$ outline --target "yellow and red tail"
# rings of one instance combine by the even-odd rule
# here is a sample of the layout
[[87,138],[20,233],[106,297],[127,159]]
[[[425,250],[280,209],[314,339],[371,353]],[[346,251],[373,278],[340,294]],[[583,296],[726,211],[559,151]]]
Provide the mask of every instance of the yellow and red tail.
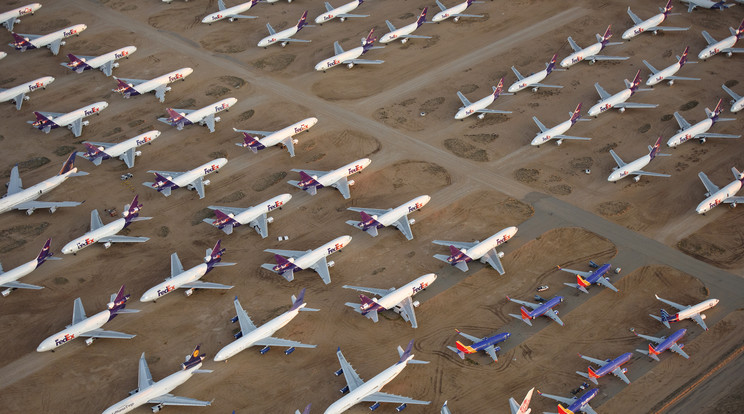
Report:
[[574,412],[566,408],[559,404],[558,406],[558,410],[559,414],[574,414]]
[[460,342],[461,341],[456,341],[456,346],[458,350],[464,353],[469,354],[476,353],[476,350],[470,346],[465,345]]
[[521,307],[520,310],[522,318],[523,319],[527,320],[531,319],[531,317],[527,311],[524,307]]
[[590,367],[588,367],[588,376],[591,378],[599,378],[599,377],[594,370]]
[[649,343],[649,354],[652,355],[659,355],[660,353],[659,351],[655,350],[651,343],[650,345]]
[[591,284],[585,280],[582,276],[578,275],[577,276],[577,284],[580,286],[585,288],[590,286]]

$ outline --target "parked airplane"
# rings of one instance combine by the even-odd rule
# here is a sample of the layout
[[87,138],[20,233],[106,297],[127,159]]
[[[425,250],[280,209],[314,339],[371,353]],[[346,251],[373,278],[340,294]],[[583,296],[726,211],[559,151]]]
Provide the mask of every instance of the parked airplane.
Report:
[[648,350],[644,350],[636,349],[637,352],[647,355],[656,361],[660,361],[658,355],[668,349],[689,360],[689,356],[682,349],[685,345],[676,343],[686,334],[687,329],[680,329],[668,337],[663,337],[659,338],[636,333],[633,329],[630,330],[637,336],[650,341],[658,345],[655,349],[652,344],[648,344]]
[[723,90],[729,94],[732,98],[731,103],[732,105],[730,111],[734,113],[744,109],[744,97],[737,94],[733,91],[724,85],[722,85]]
[[468,269],[467,263],[472,261],[479,260],[483,263],[487,263],[502,275],[505,273],[500,258],[504,256],[503,252],[499,252],[495,249],[515,236],[518,230],[517,227],[512,226],[502,230],[483,241],[466,242],[435,240],[432,243],[440,245],[449,246],[451,254],[449,256],[438,254],[433,256],[437,259],[456,267],[465,273]]
[[586,288],[593,284],[602,285],[618,293],[618,289],[610,283],[609,278],[605,276],[611,269],[612,265],[605,263],[597,269],[593,271],[580,271],[564,268],[557,265],[558,269],[576,275],[577,283],[565,283],[563,284],[577,289],[585,293],[589,293]]
[[208,15],[202,19],[202,23],[206,23],[210,25],[214,22],[228,18],[231,23],[237,19],[251,19],[258,18],[255,16],[243,15],[239,14],[247,11],[258,3],[260,0],[250,0],[241,4],[227,8],[223,0],[218,0],[218,7],[219,11]]
[[81,32],[87,29],[86,24],[78,24],[44,35],[21,34],[10,32],[15,42],[8,44],[18,50],[24,52],[28,49],[36,49],[45,47],[49,48],[54,55],[58,55],[60,46],[65,44],[64,39],[75,35],[79,36]]
[[732,207],[735,207],[737,203],[744,203],[744,196],[735,196],[737,192],[741,189],[744,184],[744,173],[740,173],[735,167],[732,167],[732,171],[736,179],[721,189],[714,185],[702,171],[698,175],[706,189],[705,195],[707,198],[697,206],[696,211],[699,214],[704,214],[712,209],[722,203],[731,204]]
[[62,254],[74,254],[86,247],[97,242],[103,243],[106,249],[110,247],[112,243],[138,243],[148,241],[149,237],[137,237],[116,235],[133,222],[138,221],[150,220],[153,217],[139,217],[139,213],[143,205],[138,203],[138,195],[135,196],[131,203],[125,205],[122,213],[122,217],[107,224],[103,225],[97,210],[91,210],[91,217],[90,230],[83,235],[67,243],[62,249]]
[[135,157],[141,155],[141,151],[137,151],[136,148],[145,144],[150,144],[160,136],[161,132],[157,130],[153,130],[139,135],[119,143],[111,143],[83,141],[83,145],[87,148],[85,152],[78,152],[77,155],[85,158],[92,162],[97,166],[104,160],[118,158],[126,163],[128,169],[134,166]]
[[516,400],[514,398],[510,398],[509,401],[511,412],[511,414],[530,414],[531,410],[529,406],[534,389],[533,386],[528,392],[523,401],[521,405],[517,404]]
[[684,31],[689,30],[689,28],[660,26],[665,20],[672,8],[672,0],[668,0],[666,6],[663,8],[659,8],[661,13],[653,16],[645,21],[641,19],[631,11],[629,6],[627,12],[634,23],[634,25],[623,33],[622,39],[629,40],[642,33],[650,31],[656,34],[660,31]]
[[149,173],[153,173],[158,181],[154,182],[144,182],[143,185],[149,188],[155,189],[166,197],[170,196],[172,190],[185,187],[189,190],[196,190],[201,200],[205,197],[205,186],[210,184],[210,180],[203,180],[206,175],[216,172],[226,164],[228,160],[224,158],[218,158],[186,172],[177,172],[150,170]]
[[123,414],[133,410],[145,404],[157,404],[151,408],[153,412],[159,411],[165,406],[210,406],[212,401],[201,401],[190,398],[171,395],[170,391],[187,381],[195,373],[210,373],[212,370],[201,370],[202,362],[207,355],[200,353],[200,346],[197,346],[191,354],[187,355],[186,360],[181,366],[180,370],[159,381],[154,382],[146,361],[144,351],[139,361],[138,382],[138,387],[130,392],[130,396],[106,409],[102,414]]
[[[272,146],[280,144],[287,149],[291,157],[295,157],[295,151],[294,144],[299,142],[293,136],[308,130],[318,122],[318,118],[311,117],[302,120],[277,131],[242,130],[233,128],[234,131],[244,133],[244,143],[236,143],[236,145],[250,149],[253,153],[257,153],[257,151]],[[264,137],[260,139],[254,138],[252,135],[260,135]]]
[[701,313],[716,306],[720,300],[716,299],[709,299],[692,306],[686,306],[661,298],[657,295],[655,295],[656,299],[677,309],[679,312],[673,315],[669,315],[664,309],[661,309],[661,316],[649,315],[653,318],[663,323],[668,328],[670,328],[670,322],[678,322],[685,319],[692,319],[705,330],[709,330],[704,321],[707,317]]
[[259,327],[255,326],[250,318],[239,302],[236,295],[234,302],[237,316],[231,319],[232,323],[239,322],[240,331],[233,336],[237,339],[222,348],[215,356],[214,361],[224,361],[244,350],[252,346],[259,345],[263,347],[260,351],[262,355],[269,351],[271,346],[287,347],[284,354],[289,355],[298,347],[305,348],[314,348],[318,345],[310,345],[299,342],[270,336],[294,319],[300,311],[319,311],[319,309],[308,308],[304,300],[305,289],[303,288],[298,298],[292,295],[292,307],[286,312],[278,316]]
[[612,360],[609,359],[605,360],[596,359],[585,355],[579,354],[581,358],[600,366],[600,368],[595,371],[590,365],[587,369],[587,373],[576,371],[576,373],[598,385],[598,379],[610,373],[619,378],[627,384],[630,384],[630,381],[625,374],[627,372],[627,368],[621,368],[622,365],[630,360],[633,353],[627,352]]
[[533,92],[537,92],[538,88],[542,87],[549,88],[564,88],[560,85],[551,85],[539,83],[543,80],[553,71],[556,62],[557,54],[554,54],[549,63],[546,64],[546,69],[532,74],[527,77],[522,76],[520,72],[513,66],[511,68],[518,79],[517,81],[508,88],[508,92],[515,93],[527,88],[532,88]]
[[[310,412],[311,404],[308,404],[304,409],[302,413],[298,410],[295,411],[295,414],[310,414]],[[276,0],[272,1],[269,1],[270,3],[276,1]]]
[[232,234],[234,228],[246,224],[255,229],[258,234],[263,238],[268,237],[268,224],[274,221],[273,217],[267,217],[267,214],[277,209],[280,209],[293,197],[289,194],[281,194],[253,207],[245,208],[240,208],[220,206],[208,206],[207,208],[215,211],[216,219],[206,218],[202,221],[222,230],[227,234]]
[[688,3],[688,13],[692,11],[697,7],[709,9],[717,9],[722,11],[735,5],[729,4],[725,3],[726,0],[715,1],[707,0],[679,0],[682,2]]
[[724,121],[734,121],[734,118],[719,118],[720,113],[723,111],[722,102],[720,98],[713,112],[705,107],[706,118],[693,125],[692,125],[678,112],[673,113],[680,128],[676,134],[667,141],[668,147],[675,147],[691,139],[698,139],[703,143],[709,138],[726,138],[733,139],[742,137],[740,135],[713,133],[706,132],[717,122]]
[[359,59],[359,57],[374,48],[382,48],[373,46],[376,39],[373,35],[374,29],[371,29],[367,37],[362,40],[362,45],[344,52],[338,41],[334,41],[334,51],[335,55],[316,64],[314,70],[326,72],[325,71],[340,64],[346,64],[350,70],[355,64],[380,64],[385,62],[382,60]]
[[360,293],[361,304],[347,302],[345,305],[350,307],[367,318],[373,320],[376,324],[378,321],[378,312],[385,310],[391,310],[400,314],[404,321],[409,322],[413,328],[417,328],[417,321],[415,315],[414,308],[419,306],[419,302],[412,299],[414,295],[424,290],[436,280],[437,276],[434,272],[421,276],[397,289],[393,288],[389,289],[381,289],[344,285],[345,288],[364,292],[381,297],[371,299]]
[[459,355],[461,359],[465,359],[465,354],[473,354],[479,351],[483,351],[489,355],[495,362],[499,362],[496,354],[501,348],[495,345],[508,339],[511,334],[507,332],[481,338],[466,334],[456,329],[457,333],[473,342],[471,345],[463,345],[460,341],[456,341],[456,348],[451,346],[446,347]]
[[560,64],[562,68],[567,68],[575,64],[588,59],[593,65],[596,61],[619,60],[626,60],[630,57],[622,57],[598,55],[599,52],[609,45],[618,45],[623,43],[621,42],[608,42],[612,35],[611,26],[608,26],[603,36],[596,34],[597,42],[583,49],[577,45],[569,35],[568,41],[574,52],[562,60]]
[[236,263],[221,262],[222,256],[226,249],[220,247],[221,240],[218,240],[213,249],[207,248],[203,263],[195,266],[187,270],[184,269],[176,252],[171,255],[171,275],[162,282],[146,291],[140,298],[140,302],[154,302],[174,290],[179,288],[183,288],[187,289],[185,293],[187,297],[192,295],[195,289],[231,289],[233,286],[201,281],[200,279],[208,273],[215,267],[232,266]]
[[9,31],[13,31],[14,24],[22,22],[19,18],[28,15],[32,15],[43,6],[39,3],[32,3],[0,14],[0,21]]
[[14,209],[19,210],[25,210],[27,215],[31,215],[36,209],[43,209],[48,208],[52,214],[60,207],[73,207],[81,204],[83,202],[58,202],[36,201],[39,197],[55,188],[71,177],[88,175],[87,172],[78,171],[74,164],[76,154],[72,152],[65,162],[57,175],[36,184],[26,189],[22,189],[22,181],[20,177],[17,164],[11,169],[10,178],[7,187],[7,194],[0,199],[0,214]]
[[[563,322],[558,316],[558,311],[553,310],[552,308],[565,300],[562,296],[555,296],[549,300],[541,304],[537,304],[514,299],[507,296],[507,300],[523,305],[520,309],[522,315],[508,314],[516,319],[520,319],[530,326],[532,326],[531,319],[534,319],[540,316],[546,316],[550,318],[561,326],[565,326]],[[532,309],[532,311],[527,311],[524,306],[526,306]]]
[[600,114],[612,108],[617,108],[622,113],[628,108],[656,108],[659,104],[652,104],[625,102],[637,91],[639,91],[638,87],[641,81],[640,74],[640,70],[638,70],[632,82],[625,80],[626,88],[615,94],[611,95],[602,88],[598,82],[594,85],[600,97],[598,103],[591,107],[588,112],[588,115],[597,117]]
[[723,51],[729,58],[734,53],[744,53],[744,48],[735,48],[733,47],[740,38],[744,37],[744,18],[736,31],[730,26],[729,28],[732,35],[721,40],[722,41],[717,41],[706,31],[702,31],[702,34],[708,45],[699,53],[698,58],[704,60]]
[[50,76],[45,76],[23,84],[7,89],[0,88],[0,103],[10,101],[12,100],[15,104],[17,110],[20,110],[24,100],[29,100],[31,97],[25,95],[40,88],[44,89],[56,79]]
[[327,261],[326,257],[340,250],[348,244],[353,237],[346,235],[338,237],[331,241],[313,250],[299,251],[272,249],[266,249],[265,252],[273,253],[277,264],[264,263],[261,267],[280,275],[290,282],[294,279],[294,272],[306,269],[311,269],[318,273],[321,278],[326,285],[331,282],[329,268],[334,266],[335,262],[331,261]]
[[542,144],[552,139],[556,139],[556,145],[561,145],[564,139],[577,140],[591,140],[591,138],[578,137],[566,135],[563,134],[570,129],[577,121],[586,121],[589,119],[582,119],[580,114],[582,105],[582,103],[579,103],[574,111],[569,113],[570,117],[571,118],[549,129],[542,124],[536,116],[533,116],[533,120],[541,131],[531,142],[531,145],[539,147]]
[[7,56],[7,53],[5,52],[0,52],[0,59],[2,59]]
[[131,79],[120,78],[114,77],[118,84],[118,88],[111,90],[121,94],[126,98],[143,94],[154,91],[156,96],[160,102],[164,102],[165,97],[165,93],[172,89],[167,85],[178,80],[184,81],[187,76],[193,73],[193,69],[186,67],[149,80]]
[[402,232],[407,240],[412,240],[413,236],[411,228],[411,224],[415,223],[415,219],[407,219],[409,214],[420,209],[430,201],[431,197],[427,195],[421,195],[393,209],[377,209],[353,207],[346,208],[348,210],[360,212],[361,217],[361,221],[348,220],[346,223],[362,230],[374,237],[378,235],[378,229],[392,225]]
[[430,39],[431,36],[412,35],[413,32],[426,22],[426,14],[429,7],[425,7],[420,14],[418,18],[415,22],[397,29],[395,27],[389,20],[385,21],[390,31],[390,32],[386,34],[380,39],[380,43],[388,43],[399,39],[402,43],[406,43],[408,39]]
[[68,54],[67,56],[70,61],[69,63],[60,63],[60,65],[64,66],[78,73],[83,73],[83,71],[90,69],[99,69],[107,76],[111,76],[113,68],[118,67],[120,63],[116,63],[115,61],[122,58],[127,58],[138,49],[134,46],[127,46],[96,57],[92,56],[79,56],[72,54]]
[[88,338],[85,341],[86,345],[91,345],[95,339],[100,338],[125,339],[130,339],[137,336],[114,331],[107,331],[100,328],[106,323],[117,316],[118,314],[139,312],[139,310],[125,309],[126,303],[131,295],[124,295],[125,286],[123,284],[117,294],[111,294],[111,300],[108,304],[106,309],[90,317],[87,317],[80,297],[75,299],[73,312],[72,323],[63,330],[52,335],[40,343],[36,350],[38,352],[52,351],[74,339],[80,337]]
[[670,177],[670,175],[659,173],[643,171],[642,168],[649,164],[656,156],[668,156],[671,154],[660,153],[659,151],[661,144],[661,136],[660,136],[653,147],[649,146],[649,153],[627,164],[610,148],[610,153],[617,165],[608,178],[608,181],[615,182],[629,175],[635,175],[634,179],[637,183],[643,175],[661,177]]
[[304,27],[307,26],[306,20],[308,11],[306,10],[301,17],[296,25],[279,32],[276,32],[268,22],[266,25],[270,35],[262,39],[258,42],[257,46],[265,48],[276,43],[280,43],[284,47],[290,42],[311,42],[311,40],[297,39],[291,38]]
[[441,409],[440,414],[451,414],[451,412],[448,407],[448,401],[445,401]]
[[587,391],[580,397],[565,398],[559,396],[541,393],[538,389],[538,395],[555,400],[561,403],[568,405],[568,408],[564,407],[560,404],[558,404],[558,410],[559,414],[572,414],[578,411],[587,414],[597,414],[595,410],[589,405],[589,401],[595,397],[599,392],[598,387]]
[[[649,78],[646,83],[647,86],[653,86],[665,80],[671,87],[675,80],[702,80],[699,78],[685,77],[675,76],[674,74],[678,72],[685,63],[687,63],[687,57],[689,46],[685,48],[685,49],[681,57],[677,55],[677,62],[669,66],[662,70],[658,70],[651,65],[648,61],[644,60],[642,61],[649,69],[653,73],[649,74]],[[693,64],[697,62],[689,62]]]
[[478,113],[478,119],[483,119],[486,113],[506,114],[513,113],[510,111],[487,109],[487,107],[493,103],[495,99],[499,97],[502,93],[503,85],[503,78],[501,78],[497,86],[493,87],[493,93],[473,103],[472,103],[458,90],[457,95],[461,101],[463,106],[461,106],[455,116],[455,119],[461,120],[475,113]]
[[447,19],[453,16],[455,22],[459,22],[459,18],[465,17],[480,18],[485,17],[482,15],[464,14],[463,12],[468,8],[474,3],[480,3],[480,1],[468,0],[462,3],[460,3],[450,8],[446,8],[441,2],[440,0],[436,0],[436,5],[440,8],[440,12],[435,15],[432,19],[432,22],[438,23]]
[[208,128],[211,134],[215,129],[215,123],[221,121],[220,117],[215,116],[218,112],[227,111],[237,102],[237,98],[227,98],[197,110],[193,110],[165,108],[170,117],[164,118],[158,118],[158,120],[175,127],[180,131],[185,126],[197,123]]
[[288,183],[307,192],[311,195],[315,195],[318,189],[326,187],[334,187],[341,193],[344,199],[350,199],[350,186],[354,185],[354,181],[346,179],[351,175],[360,172],[370,164],[371,160],[367,158],[363,158],[331,171],[318,171],[303,169],[292,169],[291,171],[299,172],[302,181],[292,180],[288,181]]
[[335,372],[337,376],[343,373],[347,384],[340,392],[349,393],[326,408],[325,414],[336,414],[344,412],[353,406],[361,402],[371,402],[370,410],[376,410],[382,402],[401,404],[395,409],[400,412],[409,404],[416,404],[429,405],[430,401],[415,400],[407,397],[385,393],[379,391],[382,387],[397,377],[408,364],[427,364],[429,361],[421,361],[413,359],[412,348],[414,343],[411,339],[405,351],[398,345],[398,351],[400,358],[398,362],[383,371],[365,383],[345,358],[339,347],[337,353],[341,369]]
[[26,121],[32,126],[47,133],[54,129],[65,126],[72,131],[75,137],[79,137],[82,133],[83,126],[88,125],[90,121],[84,121],[83,118],[96,114],[97,115],[108,106],[108,102],[102,101],[78,109],[67,113],[56,113],[50,112],[34,111],[36,121]]
[[51,237],[46,242],[41,250],[35,259],[31,261],[18,266],[6,272],[4,272],[0,264],[0,287],[5,288],[1,293],[3,297],[8,296],[14,289],[30,289],[37,290],[44,287],[18,282],[19,279],[27,275],[40,266],[47,260],[62,260],[54,256],[50,249]]
[[353,11],[362,4],[364,0],[354,0],[336,8],[334,8],[327,2],[325,2],[326,13],[321,14],[315,19],[315,23],[320,25],[335,18],[339,18],[343,22],[347,18],[364,17],[368,17],[369,15],[350,14],[349,12]]

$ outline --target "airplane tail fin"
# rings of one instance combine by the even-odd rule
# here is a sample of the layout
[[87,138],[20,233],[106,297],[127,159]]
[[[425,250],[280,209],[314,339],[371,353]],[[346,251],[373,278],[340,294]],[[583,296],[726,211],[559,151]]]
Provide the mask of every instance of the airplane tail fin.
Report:
[[662,138],[663,137],[659,136],[655,144],[651,149],[649,155],[651,159],[656,158],[654,157],[658,154],[661,147],[661,142]]
[[213,225],[223,230],[226,226],[236,227],[239,223],[231,217],[218,209],[214,210],[216,219],[208,222]]
[[596,374],[596,373],[592,368],[591,366],[589,367],[588,368],[588,375],[590,379],[594,378],[595,379],[600,377]]
[[631,92],[635,92],[640,85],[641,84],[640,69],[639,69],[636,74],[629,88]]
[[258,150],[266,148],[265,147],[265,146],[260,143],[260,141],[247,133],[243,132],[244,138],[244,142],[242,146],[247,147],[256,154]]
[[524,399],[517,412],[517,414],[528,414],[532,411],[528,408],[531,401],[531,398],[534,390],[534,386],[527,394]]
[[581,111],[582,103],[579,103],[573,113],[570,119],[572,125],[576,123],[581,117]]
[[47,240],[37,256],[36,260],[37,260],[37,268],[41,265],[47,260],[62,260],[58,258],[52,258],[53,254],[50,249],[51,238],[47,239]]
[[135,313],[140,311],[138,310],[125,310],[126,304],[130,297],[130,295],[125,294],[125,285],[122,285],[117,293],[111,295],[111,302],[109,302],[107,306],[110,313],[109,320],[113,319],[117,314],[122,313]]
[[467,3],[467,7],[466,8],[472,5],[474,1],[475,0],[467,0],[466,3]]
[[563,407],[561,404],[558,404],[558,413],[561,414],[574,414],[574,412],[573,411]]
[[661,309],[660,311],[660,315],[661,315],[659,319],[667,328],[670,328],[670,322],[673,318],[665,309]]
[[607,43],[612,36],[611,27],[611,25],[609,25],[601,39],[600,43],[604,44],[603,45]]
[[184,363],[181,365],[183,370],[186,370],[194,367],[201,363],[206,356],[207,355],[200,352],[200,345],[197,345],[191,354],[187,355]]
[[503,82],[504,78],[502,77],[496,87],[494,87],[493,93],[494,99],[498,97],[501,93],[503,89]]
[[374,28],[372,28],[367,36],[362,42],[363,51],[365,52],[371,48],[372,48],[377,38],[373,36],[374,30]]
[[306,21],[308,12],[306,9],[302,15],[298,22],[296,26],[297,27],[297,31],[300,31],[303,27],[307,25]]
[[648,355],[654,359],[658,360],[657,354],[658,355],[661,353],[655,349],[652,344],[649,344],[648,347]]
[[578,286],[581,288],[581,287],[585,288],[590,286],[591,284],[585,279],[580,275],[576,275],[577,281]]
[[416,23],[417,23],[417,27],[419,27],[424,23],[426,22],[426,16],[428,9],[428,7],[425,7],[422,11]]
[[293,295],[293,303],[291,309],[290,307],[290,311],[292,311],[299,308],[303,303],[304,305],[304,295],[306,290],[307,289],[303,288],[298,296],[295,300]]
[[212,249],[207,249],[206,253],[205,262],[210,270],[214,267],[221,261],[221,257],[227,249],[221,247],[221,239],[216,242],[216,243]]
[[679,59],[678,64],[679,62],[680,67],[684,65],[687,61],[687,57],[689,49],[689,46],[687,46],[683,52],[683,53]]
[[672,4],[672,0],[668,0],[666,5],[663,9],[659,9],[663,12],[662,13],[666,15],[667,14],[671,11],[673,7]]
[[173,124],[177,123],[184,118],[183,116],[171,108],[166,108],[166,110],[169,116],[168,121]]
[[362,230],[369,233],[373,236],[377,236],[377,226],[381,224],[376,220],[376,219],[365,212],[361,210],[360,214],[361,218],[359,225]]
[[298,183],[298,187],[305,189],[309,187],[313,187],[313,188],[321,184],[314,178],[309,175],[303,171],[300,171],[299,174],[302,180]]
[[30,45],[30,42],[23,37],[16,33],[15,32],[11,32],[12,37],[13,35],[14,43],[11,45],[18,49],[25,52],[26,48]]
[[81,73],[90,66],[85,63],[85,61],[79,58],[73,54],[68,54],[67,56],[70,62],[63,64],[78,73]]
[[523,320],[528,320],[532,318],[530,314],[524,306],[521,306],[520,309],[521,316]]
[[456,347],[459,351],[464,353],[467,354],[472,354],[476,352],[476,350],[470,346],[462,344],[460,341],[456,341]]
[[156,178],[156,182],[152,184],[153,185],[151,186],[159,191],[165,190],[164,189],[176,186],[176,184],[174,183],[169,179],[163,176],[159,173],[155,172],[154,174]]
[[738,28],[735,32],[736,32],[736,35],[737,39],[742,39],[740,38],[744,37],[744,19],[743,19]]
[[551,59],[546,69],[546,73],[549,74],[550,74],[555,66],[557,57],[557,54],[554,54]]
[[737,168],[736,167],[732,167],[732,172],[737,180],[744,180],[744,173],[739,172]]
[[720,98],[717,104],[712,113],[709,115],[711,119],[715,121],[723,110],[722,102],[724,101]]
[[[124,206],[124,210],[122,214],[126,221],[127,225],[133,221],[137,221],[136,218],[138,218],[140,210],[143,205],[138,203],[138,195],[135,195],[131,203]],[[147,217],[142,219],[148,219]]]
[[77,170],[74,165],[75,158],[77,153],[74,150],[67,159],[63,165],[58,175],[63,175],[69,172],[75,173]]
[[[371,313],[374,313],[381,310],[385,309],[374,300],[363,294],[359,295],[361,302],[360,310],[362,315],[366,316]],[[377,322],[376,316],[372,316],[372,319]]]
[[88,158],[92,159],[104,154],[104,152],[97,147],[89,143],[85,142],[82,144],[84,145],[86,149],[86,153],[85,154]]
[[122,93],[125,97],[129,97],[132,90],[132,87],[127,83],[115,77],[114,78],[117,82],[118,87],[112,91],[119,93]]
[[403,363],[405,363],[411,354],[414,342],[413,338],[409,343],[404,352],[400,353],[400,358],[398,364]]

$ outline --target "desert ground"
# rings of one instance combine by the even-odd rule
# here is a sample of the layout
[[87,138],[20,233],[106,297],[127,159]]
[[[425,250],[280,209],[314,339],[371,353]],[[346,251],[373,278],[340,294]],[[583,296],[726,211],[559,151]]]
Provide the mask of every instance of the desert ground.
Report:
[[[607,183],[614,162],[608,152],[612,148],[627,162],[643,155],[660,134],[665,142],[677,129],[674,111],[697,123],[720,97],[730,107],[721,83],[744,95],[744,56],[719,56],[683,67],[678,75],[703,78],[636,93],[630,101],[660,104],[657,108],[610,112],[574,126],[570,133],[593,140],[529,146],[538,130],[532,115],[549,127],[563,121],[580,101],[586,111],[598,98],[594,82],[615,94],[640,69],[645,82],[649,73],[642,60],[664,69],[689,45],[691,61],[705,45],[701,29],[720,40],[744,18],[744,8],[689,13],[679,1],[665,25],[690,27],[689,31],[643,35],[601,53],[631,58],[620,62],[579,63],[567,71],[555,71],[543,82],[565,86],[501,97],[490,107],[514,113],[455,121],[458,89],[473,102],[487,95],[502,76],[506,88],[515,81],[512,64],[524,75],[539,71],[555,52],[559,61],[570,53],[567,36],[586,47],[612,23],[615,42],[632,23],[626,12],[628,6],[643,19],[657,13],[663,1],[486,1],[467,10],[485,17],[423,25],[415,34],[433,36],[371,50],[363,57],[386,63],[314,72],[313,65],[333,54],[333,41],[350,50],[374,27],[377,37],[387,32],[386,19],[398,27],[411,23],[425,6],[432,17],[439,10],[431,0],[368,1],[354,12],[371,16],[304,28],[296,37],[313,41],[258,49],[268,21],[277,31],[293,25],[306,9],[310,20],[325,11],[322,2],[305,0],[260,4],[246,13],[259,18],[203,24],[200,19],[217,10],[217,1],[73,0],[50,2],[15,26],[19,33],[43,34],[82,22],[89,28],[65,43],[56,57],[47,49],[20,52],[1,44],[0,87],[7,88],[48,74],[57,78],[47,89],[31,93],[20,112],[7,103],[0,110],[0,174],[7,178],[17,162],[26,188],[56,174],[70,151],[83,151],[82,141],[117,142],[156,128],[163,134],[143,151],[131,171],[119,160],[105,160],[99,167],[81,158],[75,165],[89,176],[72,178],[41,200],[86,200],[80,207],[0,214],[0,259],[6,271],[32,259],[48,237],[59,260],[44,265],[20,281],[44,286],[43,291],[17,290],[0,299],[0,404],[7,413],[99,413],[137,387],[137,362],[144,351],[155,381],[173,373],[197,343],[208,356],[201,373],[172,392],[176,395],[214,401],[211,407],[165,407],[166,413],[289,413],[312,402],[311,413],[319,413],[339,397],[345,380],[332,374],[338,369],[337,346],[365,381],[399,360],[395,348],[415,338],[415,358],[432,363],[408,367],[382,391],[432,402],[429,406],[408,405],[407,413],[437,413],[446,399],[453,414],[507,412],[509,396],[520,401],[532,386],[546,393],[570,396],[588,365],[577,353],[604,359],[635,352],[627,367],[630,386],[613,377],[600,379],[600,394],[590,403],[600,413],[736,413],[744,411],[741,376],[744,315],[744,212],[721,205],[703,217],[694,213],[706,190],[696,175],[702,170],[720,187],[732,181],[731,167],[744,168],[743,140],[690,141],[652,161],[647,170],[673,175]],[[287,355],[276,348],[261,356],[255,346],[220,364],[210,358],[233,339],[234,295],[258,326],[290,308],[290,296],[305,288],[307,305],[322,311],[301,314],[275,336],[319,345]],[[121,78],[149,79],[182,67],[193,67],[193,75],[173,84],[162,104],[151,93],[126,99],[113,91],[117,82],[96,70],[78,74],[60,65],[67,53],[95,56],[131,44],[138,50],[113,70]],[[80,297],[89,316],[100,311],[122,284],[131,295],[128,307],[142,312],[118,316],[102,328],[138,335],[130,340],[100,339],[88,346],[79,338],[51,353],[36,353],[37,344],[70,323],[74,298]],[[388,310],[376,324],[343,305],[359,299],[345,284],[382,288],[397,287],[431,271],[439,278],[418,296],[417,330]],[[150,221],[132,223],[122,234],[151,237],[145,244],[93,245],[73,256],[60,253],[61,246],[88,230],[91,210],[119,209],[137,195]],[[154,303],[139,303],[141,294],[170,275],[169,255],[176,251],[186,269],[198,264],[219,238],[226,250],[223,260],[238,265],[214,269],[202,280],[233,285],[231,290],[200,290],[189,297],[175,291]],[[512,224],[520,230],[503,248],[505,276],[477,262],[466,274],[431,257],[448,251],[432,239],[479,241]],[[298,272],[293,283],[259,266],[274,259],[265,249],[309,250],[345,233],[354,239],[332,257],[331,284],[325,285],[313,271]],[[274,217],[266,240],[245,226],[228,236],[204,222],[211,204],[247,208],[284,192],[293,197]],[[375,239],[344,222],[360,218],[346,207],[392,208],[425,193],[433,198],[414,218],[412,242],[394,228],[382,229]],[[148,170],[186,171],[220,156],[229,160],[206,188],[206,198],[181,188],[167,198],[140,184],[153,179]],[[291,169],[330,170],[366,156],[373,163],[354,178],[349,201],[331,187],[312,196],[285,183],[300,176]],[[256,153],[234,145],[243,137],[231,129],[276,130],[313,115],[319,124],[298,136],[295,158],[274,146]],[[28,125],[34,111],[67,112],[103,99],[110,104],[76,138],[64,127],[45,134]],[[222,112],[214,134],[198,124],[177,129],[157,121],[169,108],[198,109],[229,96],[239,100],[229,112]],[[530,327],[508,315],[520,311],[506,296],[529,301],[542,284],[567,300],[558,306],[564,327],[540,317]],[[706,312],[707,333],[689,319],[667,329],[647,315],[662,307],[653,294],[687,305],[718,297],[720,305]],[[460,339],[454,329],[478,336],[510,331],[495,363],[481,352],[462,360],[445,347]],[[576,280],[555,265],[586,271],[590,260],[623,269],[610,277],[619,293],[593,285],[586,294],[562,284]],[[658,363],[634,351],[648,346],[628,329],[659,337],[687,327],[684,343],[689,360],[665,351]],[[724,111],[735,120],[714,125],[712,132],[742,134],[744,118]],[[534,395],[532,412],[557,409],[555,401]],[[0,11],[26,4],[5,0]],[[383,404],[379,412],[394,412],[395,404]],[[348,412],[369,412],[362,403]]]

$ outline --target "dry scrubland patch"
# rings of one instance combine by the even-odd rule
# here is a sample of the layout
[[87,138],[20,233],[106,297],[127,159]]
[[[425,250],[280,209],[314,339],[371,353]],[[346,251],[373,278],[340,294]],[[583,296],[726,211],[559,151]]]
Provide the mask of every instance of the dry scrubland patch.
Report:
[[[744,265],[744,228],[738,225],[732,225],[732,223],[741,223],[744,218],[744,211],[737,209],[725,212],[725,217],[719,217],[696,232],[678,242],[677,248],[683,252],[700,260],[725,269],[742,269]],[[726,207],[718,207],[721,209]]]
[[[513,175],[516,180],[523,183],[528,184],[534,183],[536,187],[543,189],[554,195],[568,195],[572,193],[572,188],[570,185],[563,183],[559,183],[564,179],[557,175],[552,175],[541,178],[541,171],[537,169],[525,168],[520,168],[514,171]],[[589,157],[585,157],[581,158],[576,158],[571,162],[581,166],[587,165],[592,166],[592,159]]]
[[256,68],[262,70],[266,70],[272,72],[280,71],[284,69],[290,65],[295,59],[297,55],[291,54],[282,54],[259,59],[252,62],[252,65]]
[[622,215],[626,213],[630,210],[632,206],[629,202],[623,201],[608,201],[600,204],[597,208],[597,212],[601,215],[607,217],[614,217]]
[[23,245],[31,238],[39,235],[48,227],[49,223],[47,222],[43,222],[35,225],[18,225],[0,231],[0,253],[6,253],[11,251],[14,249]]
[[[22,174],[27,171],[33,170],[42,166],[50,162],[49,158],[43,157],[35,157],[28,160],[18,163],[19,174]],[[3,177],[9,177],[11,172],[12,168],[9,168],[3,172]]]

